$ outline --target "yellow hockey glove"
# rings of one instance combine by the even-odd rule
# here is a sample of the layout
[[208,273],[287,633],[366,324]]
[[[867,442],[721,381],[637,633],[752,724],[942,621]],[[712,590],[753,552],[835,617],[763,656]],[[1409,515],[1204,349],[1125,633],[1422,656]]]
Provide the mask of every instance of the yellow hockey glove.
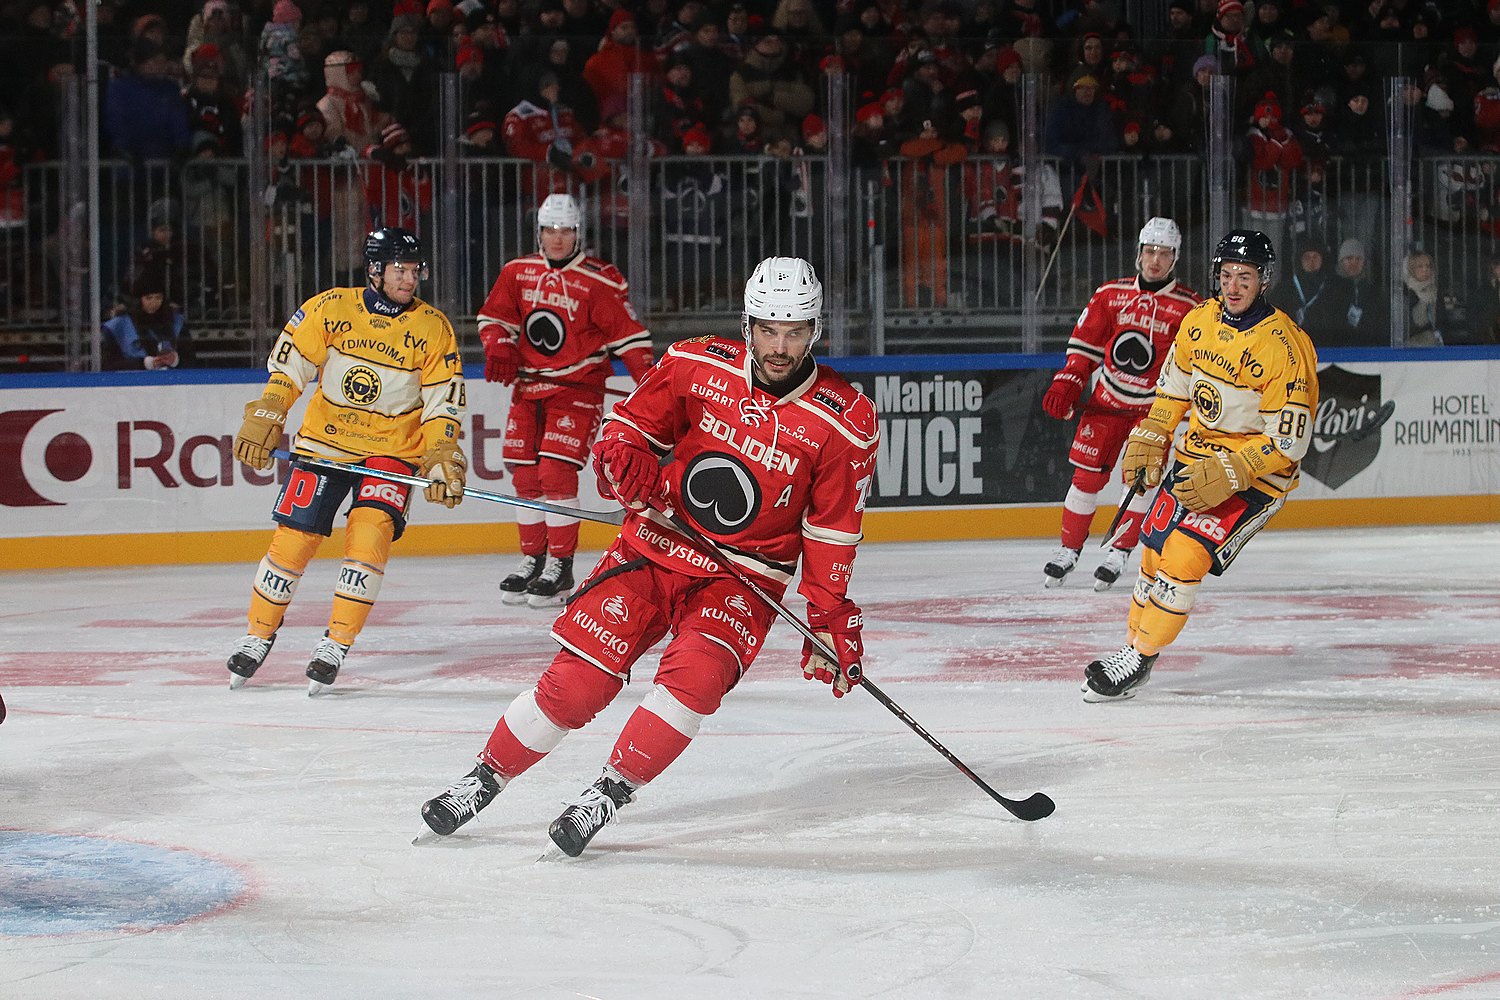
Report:
[[1134,483],[1144,473],[1144,485],[1149,488],[1159,485],[1162,479],[1175,428],[1166,426],[1148,417],[1142,419],[1130,433],[1125,444],[1122,464],[1123,482]]
[[273,461],[272,450],[278,446],[287,416],[287,412],[278,401],[263,397],[246,404],[243,423],[234,441],[234,454],[237,459],[256,470],[264,470],[270,467]]
[[1185,476],[1180,478],[1173,491],[1179,501],[1191,511],[1206,512],[1216,507],[1237,493],[1248,488],[1252,481],[1251,470],[1248,462],[1236,452],[1221,452],[1213,456],[1196,462],[1185,470]]
[[455,507],[462,501],[466,475],[467,461],[463,451],[457,444],[444,441],[433,444],[421,458],[419,474],[431,480],[431,484],[423,492],[428,502],[441,503],[449,508]]

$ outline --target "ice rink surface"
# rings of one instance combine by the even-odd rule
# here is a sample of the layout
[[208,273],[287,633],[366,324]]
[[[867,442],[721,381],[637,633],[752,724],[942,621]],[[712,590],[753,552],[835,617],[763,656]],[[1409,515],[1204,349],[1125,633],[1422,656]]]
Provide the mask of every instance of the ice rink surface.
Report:
[[434,847],[411,847],[421,802],[467,771],[502,709],[550,660],[549,612],[500,606],[494,586],[515,558],[394,558],[378,607],[330,696],[307,699],[303,667],[326,618],[336,561],[313,564],[271,658],[246,689],[230,693],[223,661],[242,631],[251,565],[0,574],[0,686],[12,713],[0,730],[0,998],[142,998],[793,998],[1500,998],[1500,531],[1488,528],[1266,533],[1249,546],[1228,576],[1205,584],[1192,622],[1133,702],[1088,706],[1078,694],[1083,664],[1121,645],[1129,578],[1106,594],[1089,590],[1096,549],[1061,590],[1041,589],[1044,541],[864,546],[855,569],[871,677],[979,774],[1008,795],[1049,792],[1058,812],[1035,825],[1015,821],[873,699],[859,692],[841,702],[799,676],[795,633],[779,623],[755,667],[683,757],[574,862],[536,864],[561,803],[594,778],[626,716],[647,690],[653,660],[603,716],[509,788],[477,821]]

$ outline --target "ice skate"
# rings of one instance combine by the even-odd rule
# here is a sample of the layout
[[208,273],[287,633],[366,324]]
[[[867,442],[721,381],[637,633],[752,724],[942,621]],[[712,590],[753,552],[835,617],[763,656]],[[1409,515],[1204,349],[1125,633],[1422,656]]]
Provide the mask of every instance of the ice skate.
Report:
[[1061,546],[1050,556],[1048,562],[1044,566],[1044,587],[1049,588],[1054,588],[1061,585],[1066,577],[1072,572],[1075,567],[1081,550]]
[[499,586],[502,603],[509,604],[526,604],[528,596],[527,589],[541,574],[545,564],[545,555],[524,555],[516,569],[502,580]]
[[1107,658],[1091,662],[1086,669],[1082,689],[1085,702],[1094,703],[1129,699],[1134,696],[1136,690],[1148,681],[1152,667],[1159,654],[1144,656],[1128,644]]
[[236,690],[243,686],[254,674],[263,663],[275,641],[275,633],[268,639],[249,634],[242,638],[229,658],[226,665],[230,675],[230,690]]
[[1111,547],[1102,562],[1095,570],[1094,575],[1095,579],[1094,588],[1096,592],[1102,592],[1111,588],[1125,568],[1132,550],[1115,547]]
[[530,606],[540,608],[564,604],[574,588],[575,583],[572,572],[573,557],[559,557],[548,555],[545,565],[538,577],[527,586],[527,602]]
[[447,837],[473,818],[499,794],[504,784],[487,765],[480,763],[470,772],[441,793],[423,804],[421,814],[425,827],[412,842],[417,845],[439,837]]
[[325,630],[325,634],[315,647],[312,658],[307,668],[306,675],[309,679],[308,696],[313,697],[321,694],[333,684],[350,646],[331,639]]
[[590,786],[554,820],[549,829],[549,834],[555,846],[568,857],[578,857],[597,833],[615,819],[619,809],[635,799],[633,787],[616,773],[607,769],[605,773]]

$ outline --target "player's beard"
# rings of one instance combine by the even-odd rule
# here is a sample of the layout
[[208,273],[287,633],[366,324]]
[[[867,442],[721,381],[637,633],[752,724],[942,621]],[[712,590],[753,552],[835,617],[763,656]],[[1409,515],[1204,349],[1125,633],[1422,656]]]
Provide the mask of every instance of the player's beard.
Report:
[[[797,379],[807,368],[811,353],[811,347],[799,359],[783,353],[769,353],[762,356],[753,354],[753,370],[756,380],[772,388],[779,389],[787,387]],[[767,367],[768,363],[775,365],[776,370]]]

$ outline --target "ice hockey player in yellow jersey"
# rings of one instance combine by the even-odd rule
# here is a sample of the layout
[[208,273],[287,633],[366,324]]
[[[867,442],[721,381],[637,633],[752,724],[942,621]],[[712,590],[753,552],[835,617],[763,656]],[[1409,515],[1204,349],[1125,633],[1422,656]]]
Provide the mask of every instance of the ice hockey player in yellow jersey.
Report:
[[[1128,620],[1128,643],[1116,653],[1087,665],[1083,690],[1086,702],[1128,699],[1147,681],[1159,651],[1179,636],[1205,575],[1221,575],[1245,544],[1279,510],[1298,483],[1299,465],[1310,443],[1318,392],[1315,351],[1309,337],[1283,312],[1267,304],[1264,297],[1274,278],[1275,252],[1268,237],[1257,231],[1233,230],[1219,242],[1210,268],[1216,295],[1185,315],[1160,376],[1153,408],[1127,438],[1122,465],[1125,481],[1146,488],[1161,486],[1142,527],[1145,550]],[[1176,448],[1170,476],[1165,471],[1175,432],[1185,415],[1190,420]]]
[[234,446],[236,458],[256,469],[270,468],[290,409],[311,382],[318,381],[292,446],[295,452],[351,464],[349,474],[295,461],[272,511],[277,527],[254,578],[247,633],[228,660],[232,689],[242,686],[264,662],[304,570],[324,538],[330,535],[340,504],[353,492],[347,518],[344,555],[328,624],[307,668],[310,696],[328,688],[366,620],[379,591],[390,549],[405,527],[412,487],[357,473],[359,467],[421,476],[432,481],[423,494],[430,501],[452,507],[461,502],[468,462],[457,440],[466,400],[456,338],[447,316],[415,295],[428,270],[421,242],[405,229],[387,227],[368,234],[365,247],[368,286],[330,289],[305,302],[291,317],[272,348],[268,364],[270,377],[261,397],[249,403]]

